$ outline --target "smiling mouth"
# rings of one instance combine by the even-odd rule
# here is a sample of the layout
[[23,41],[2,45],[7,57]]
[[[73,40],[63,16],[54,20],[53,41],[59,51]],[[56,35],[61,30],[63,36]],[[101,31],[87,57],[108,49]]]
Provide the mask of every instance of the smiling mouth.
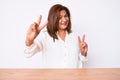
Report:
[[64,23],[60,24],[66,26],[69,24],[66,22]]

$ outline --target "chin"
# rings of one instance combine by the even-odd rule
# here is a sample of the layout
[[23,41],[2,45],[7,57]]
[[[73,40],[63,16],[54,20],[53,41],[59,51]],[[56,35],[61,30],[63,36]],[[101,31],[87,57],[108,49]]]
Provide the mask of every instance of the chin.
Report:
[[67,25],[62,25],[61,24],[60,29],[65,30],[67,27]]
[[66,26],[62,26],[63,29],[66,29],[68,27]]

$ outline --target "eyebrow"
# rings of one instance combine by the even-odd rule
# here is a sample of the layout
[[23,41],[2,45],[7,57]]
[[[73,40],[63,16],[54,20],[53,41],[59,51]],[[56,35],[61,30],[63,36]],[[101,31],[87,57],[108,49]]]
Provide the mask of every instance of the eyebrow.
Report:
[[[64,16],[68,15],[67,16],[69,15],[67,14],[66,12]],[[61,16],[63,15],[58,15]]]

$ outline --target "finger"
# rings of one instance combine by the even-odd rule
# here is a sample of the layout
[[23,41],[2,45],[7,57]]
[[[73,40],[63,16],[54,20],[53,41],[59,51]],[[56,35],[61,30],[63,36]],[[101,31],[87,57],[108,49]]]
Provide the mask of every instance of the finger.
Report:
[[43,25],[38,28],[39,31],[43,29],[43,28],[47,26],[48,22],[47,20]]
[[32,31],[36,31],[38,26],[38,25],[35,21],[31,26]]
[[82,42],[82,46],[83,48],[86,47],[86,43],[84,42]]
[[81,43],[81,40],[79,35],[78,38],[78,42]]
[[37,23],[34,23],[32,27],[32,30],[35,31],[37,30],[37,25],[36,27]]
[[28,30],[32,30],[32,28],[33,24],[31,24]]
[[27,31],[28,35],[29,33],[30,32],[32,31],[32,28],[33,24],[31,24]]
[[40,25],[42,17],[41,14],[38,19],[37,24]]
[[82,38],[82,42],[86,41],[85,40],[85,33]]

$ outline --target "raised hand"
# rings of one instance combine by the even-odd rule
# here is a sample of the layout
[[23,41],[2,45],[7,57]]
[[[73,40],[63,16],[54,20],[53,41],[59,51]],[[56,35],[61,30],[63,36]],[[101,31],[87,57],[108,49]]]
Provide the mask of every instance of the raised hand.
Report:
[[80,48],[81,53],[83,56],[87,56],[88,46],[86,42],[85,41],[85,36],[84,34],[81,41],[80,36],[78,36],[78,40]]
[[40,26],[42,16],[40,15],[37,22],[35,22],[32,24],[30,26],[27,32],[26,39],[26,46],[30,46],[33,42],[34,40],[40,32],[47,24],[47,21],[44,25]]

